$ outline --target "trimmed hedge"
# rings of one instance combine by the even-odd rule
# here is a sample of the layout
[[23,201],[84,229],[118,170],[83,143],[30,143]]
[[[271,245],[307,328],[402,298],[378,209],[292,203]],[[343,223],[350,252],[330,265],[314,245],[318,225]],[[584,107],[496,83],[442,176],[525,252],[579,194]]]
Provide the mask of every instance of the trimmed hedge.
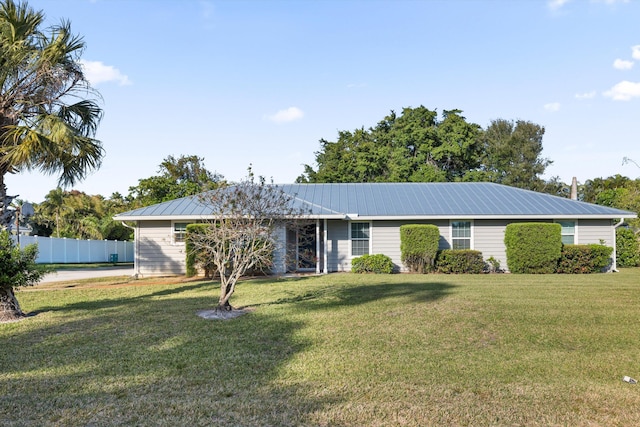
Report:
[[393,271],[393,263],[390,257],[382,254],[376,254],[374,255],[365,255],[352,259],[352,265],[351,272],[357,273],[391,274]]
[[640,266],[640,245],[638,238],[632,230],[628,228],[616,228],[616,249],[617,267],[633,267]]
[[556,223],[513,223],[506,226],[504,243],[505,241],[508,268],[513,273],[532,273],[536,274],[553,273],[557,270],[558,262],[561,256],[562,247],[561,234],[561,225]]
[[451,250],[447,249],[439,252],[436,261],[436,268],[438,272],[449,274],[459,274],[463,273],[478,274],[483,272],[485,268],[485,263],[481,252],[476,250]]
[[602,272],[611,262],[611,255],[613,251],[612,247],[596,244],[589,244],[587,245],[566,245],[562,248],[562,252],[560,260],[558,264],[557,272],[571,274],[585,274]]
[[411,272],[422,273],[433,270],[435,259],[437,255],[439,245],[440,233],[438,226],[428,224],[408,224],[400,226],[401,252],[401,260]]

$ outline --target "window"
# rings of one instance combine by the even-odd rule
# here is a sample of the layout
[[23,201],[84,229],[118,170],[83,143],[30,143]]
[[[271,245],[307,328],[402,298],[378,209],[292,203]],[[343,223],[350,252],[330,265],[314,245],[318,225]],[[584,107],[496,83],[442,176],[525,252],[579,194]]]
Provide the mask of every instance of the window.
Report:
[[451,221],[451,235],[452,239],[451,241],[452,249],[471,249],[471,221]]
[[173,224],[173,243],[183,243],[185,242],[186,234],[186,228],[188,224],[189,223],[179,223],[177,222]]
[[561,225],[562,229],[561,233],[562,243],[566,245],[573,244],[575,243],[576,229],[576,225],[575,221],[555,221]]
[[370,223],[355,222],[351,224],[351,252],[352,256],[359,256],[369,254],[370,240]]

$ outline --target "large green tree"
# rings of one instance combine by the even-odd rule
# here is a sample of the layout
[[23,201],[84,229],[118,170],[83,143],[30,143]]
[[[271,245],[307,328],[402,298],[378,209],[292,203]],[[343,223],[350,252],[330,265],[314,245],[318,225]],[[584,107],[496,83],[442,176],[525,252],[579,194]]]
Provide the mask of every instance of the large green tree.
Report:
[[33,9],[25,2],[16,3],[12,0],[1,0],[0,5],[0,226],[6,226],[11,220],[13,213],[9,206],[13,197],[7,195],[5,180],[6,174],[29,170],[35,170],[56,175],[61,186],[71,185],[85,177],[88,172],[99,167],[103,156],[103,145],[94,137],[103,113],[97,102],[99,96],[86,79],[79,61],[85,45],[81,37],[72,34],[69,22],[64,21],[60,24],[42,29],[45,13]]
[[[118,213],[127,210],[127,205],[119,194],[114,193],[109,200],[100,195],[89,195],[76,190],[67,191],[57,188],[49,192],[45,197],[45,201],[35,206],[36,215],[30,219],[35,229],[40,230],[40,235],[46,236],[51,234],[57,237],[63,237],[85,239],[131,240],[131,231],[119,222],[113,221],[112,217]],[[46,232],[50,229],[51,233]]]
[[216,188],[222,182],[222,176],[207,169],[204,164],[204,158],[193,155],[182,155],[177,158],[170,156],[164,159],[159,168],[158,175],[138,180],[138,186],[130,187],[128,199],[134,206],[145,206],[192,195],[198,194],[204,191]]
[[480,126],[466,121],[459,110],[444,111],[440,119],[437,113],[422,106],[415,108],[405,108],[399,116],[393,111],[374,127],[367,129],[361,128],[354,131],[340,131],[336,142],[320,140],[321,150],[316,153],[317,170],[306,164],[304,174],[298,178],[298,182],[394,182],[463,180],[468,172],[480,167]]
[[[633,180],[627,177],[619,174],[605,178],[596,178],[588,180],[579,188],[579,198],[584,201],[597,204],[636,212],[640,212],[640,179]],[[640,219],[631,219],[626,222],[633,228],[636,233],[640,233]]]
[[559,194],[565,192],[566,186],[555,178],[546,183],[541,177],[551,161],[542,157],[543,126],[527,121],[493,120],[485,131],[478,125],[467,121],[460,110],[444,110],[440,118],[437,112],[421,106],[417,108],[405,108],[399,116],[393,111],[374,127],[339,132],[337,141],[320,140],[321,148],[316,154],[317,169],[305,164],[304,173],[298,178],[298,182],[433,182],[456,181],[489,181],[522,188]]
[[515,187],[541,191],[545,190],[545,183],[541,176],[552,162],[548,159],[541,157],[543,148],[542,141],[545,130],[542,126],[531,122],[522,120],[512,121],[501,119],[492,121],[482,135],[482,164],[478,178]]

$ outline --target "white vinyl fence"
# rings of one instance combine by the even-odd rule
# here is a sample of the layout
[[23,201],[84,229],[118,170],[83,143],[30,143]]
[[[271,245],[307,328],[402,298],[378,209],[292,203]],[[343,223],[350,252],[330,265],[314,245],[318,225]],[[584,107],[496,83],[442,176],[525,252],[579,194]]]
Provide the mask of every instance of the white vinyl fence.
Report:
[[[109,240],[87,240],[33,236],[20,236],[20,246],[24,247],[29,244],[37,243],[39,251],[36,263],[96,263],[113,262],[117,255],[117,262],[133,262],[134,258],[134,247],[132,242]],[[12,237],[15,242],[15,236]]]

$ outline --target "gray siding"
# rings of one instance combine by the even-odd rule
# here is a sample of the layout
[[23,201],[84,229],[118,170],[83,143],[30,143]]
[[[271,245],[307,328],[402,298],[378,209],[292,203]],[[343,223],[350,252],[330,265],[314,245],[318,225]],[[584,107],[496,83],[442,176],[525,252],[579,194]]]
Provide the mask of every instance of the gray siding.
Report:
[[349,237],[348,222],[346,221],[338,220],[336,221],[328,221],[328,236],[327,241],[328,259],[327,263],[329,272],[344,271],[350,271],[351,265],[351,257],[349,251]]
[[501,268],[506,269],[507,267],[506,252],[504,242],[504,235],[506,227],[509,222],[505,220],[477,220],[473,222],[472,232],[474,245],[472,249],[481,251],[485,260],[492,257],[499,261]]
[[185,248],[184,244],[172,244],[172,226],[171,221],[140,221],[138,225],[139,227],[138,264],[138,272],[142,277],[172,275],[180,275],[185,274],[186,270],[185,255]]
[[[180,275],[185,274],[185,244],[172,244],[172,221],[139,221],[138,245],[137,249],[138,273],[143,276]],[[400,226],[404,224],[433,224],[439,227],[441,235],[439,249],[450,249],[450,232],[448,219],[435,221],[371,221],[371,253],[388,255],[398,271],[407,271],[401,262],[400,243]],[[504,244],[504,234],[506,227],[509,223],[524,221],[502,220],[474,220],[472,228],[473,249],[481,251],[485,260],[490,257],[496,258],[503,269],[507,269],[506,251]],[[349,221],[341,220],[327,220],[327,266],[329,272],[351,271],[351,260],[349,234]],[[577,244],[599,243],[602,239],[609,247],[615,245],[614,232],[611,220],[577,220]],[[280,245],[274,256],[274,272],[281,273],[286,269],[285,245],[286,231],[280,228],[277,232]],[[551,222],[544,220],[540,222]]]
[[599,244],[602,239],[607,247],[608,246],[613,247],[615,243],[614,238],[614,231],[611,220],[607,219],[600,220],[596,219],[597,220],[582,220],[576,221],[577,225],[577,244]]
[[[276,247],[274,252],[273,261],[274,264],[272,269],[273,273],[280,274],[285,273],[287,269],[287,254],[286,256],[287,248],[287,232],[284,226],[276,227],[275,234]],[[295,242],[295,235],[294,240]]]
[[448,221],[435,221],[431,222],[417,221],[374,221],[372,224],[372,230],[371,234],[372,242],[372,254],[383,254],[389,256],[393,262],[394,266],[397,271],[408,271],[401,261],[400,236],[400,226],[404,224],[432,224],[438,226],[441,236],[439,244],[440,249],[448,248],[449,244],[443,236],[448,235]]

